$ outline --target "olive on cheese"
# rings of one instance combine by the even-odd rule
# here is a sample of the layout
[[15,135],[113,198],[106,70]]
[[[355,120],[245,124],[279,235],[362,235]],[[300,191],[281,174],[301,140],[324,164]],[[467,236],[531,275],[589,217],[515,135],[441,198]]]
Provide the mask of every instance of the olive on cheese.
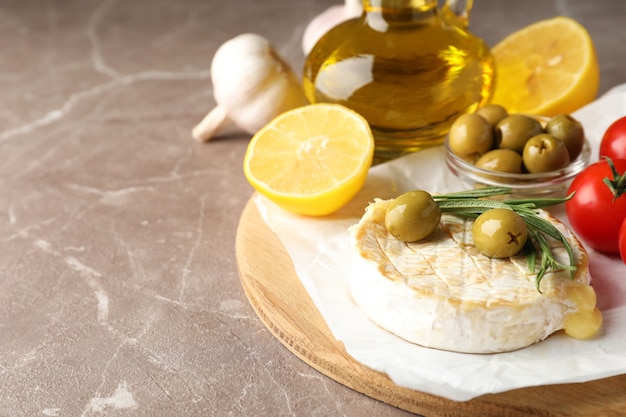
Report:
[[403,194],[394,199],[387,209],[385,219],[385,225],[387,229],[395,238],[407,242],[413,242],[423,239],[432,233],[439,224],[441,213],[440,208],[428,192],[421,190],[415,190]]
[[523,218],[512,210],[500,208],[496,208],[491,210],[486,211],[477,217],[472,226],[472,235],[475,247],[484,254],[492,258],[507,258],[515,255],[523,248],[527,240],[527,225]]

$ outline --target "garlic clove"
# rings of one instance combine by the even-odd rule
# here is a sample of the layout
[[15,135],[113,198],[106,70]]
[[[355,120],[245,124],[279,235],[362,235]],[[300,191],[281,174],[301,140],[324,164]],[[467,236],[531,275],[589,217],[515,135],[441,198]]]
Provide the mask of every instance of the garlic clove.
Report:
[[329,30],[341,23],[349,19],[359,16],[362,12],[362,4],[361,0],[345,0],[345,4],[331,6],[317,16],[309,22],[304,31],[302,41],[302,48],[306,57],[318,40]]
[[211,66],[211,77],[213,85],[213,93],[217,106],[216,114],[209,113],[192,132],[192,136],[206,142],[212,137],[225,133],[222,128],[228,119],[237,127],[248,133],[253,134],[279,114],[292,108],[307,104],[302,85],[291,68],[272,47],[268,40],[256,34],[242,34],[226,42],[216,51]]

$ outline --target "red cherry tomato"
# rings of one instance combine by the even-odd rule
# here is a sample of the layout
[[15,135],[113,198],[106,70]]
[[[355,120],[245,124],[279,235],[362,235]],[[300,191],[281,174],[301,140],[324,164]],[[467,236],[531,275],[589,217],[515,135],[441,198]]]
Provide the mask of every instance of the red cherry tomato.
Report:
[[[618,159],[612,160],[613,169],[609,160],[603,159],[584,169],[573,181],[569,188],[568,194],[575,193],[573,197],[565,203],[566,212],[571,225],[576,234],[589,246],[598,251],[615,254],[619,253],[618,237],[620,228],[626,217],[626,188],[626,159]],[[617,188],[615,194],[604,181],[606,177]]]
[[622,260],[626,265],[626,218],[622,223],[619,233],[619,247],[620,255],[622,259]]
[[600,159],[604,156],[614,159],[626,159],[626,116],[616,120],[608,127],[604,134],[600,144],[599,153]]

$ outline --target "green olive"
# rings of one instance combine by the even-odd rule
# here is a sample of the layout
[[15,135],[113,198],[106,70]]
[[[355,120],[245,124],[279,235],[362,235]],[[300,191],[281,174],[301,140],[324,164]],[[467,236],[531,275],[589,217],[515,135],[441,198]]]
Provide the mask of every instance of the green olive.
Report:
[[494,149],[484,154],[476,161],[475,166],[486,170],[499,172],[514,173],[522,173],[522,169],[523,165],[522,160],[522,156],[518,153],[509,149]]
[[564,143],[552,136],[547,134],[541,134],[530,139],[526,144],[523,151],[523,163],[529,173],[542,173],[557,170],[566,167],[570,161],[569,153]]
[[420,240],[428,236],[436,229],[439,224],[441,214],[441,210],[429,193],[421,190],[415,190],[403,194],[394,199],[387,209],[385,217],[385,225],[388,231],[396,238],[408,242],[412,242]]
[[526,224],[523,218],[512,210],[503,208],[496,208],[484,212],[475,219],[472,229],[472,234],[475,246],[481,253],[493,258],[505,258],[513,256],[519,252],[524,246],[527,240],[528,233]]
[[495,104],[488,104],[478,109],[475,113],[480,115],[485,118],[492,127],[493,128],[503,119],[509,115],[507,110],[503,106]]
[[494,137],[495,147],[500,148],[513,150],[521,154],[527,141],[531,138],[542,133],[543,129],[539,121],[529,116],[518,114],[513,114],[503,119],[497,124]]
[[492,129],[488,122],[481,116],[475,113],[465,114],[456,119],[452,125],[448,137],[448,144],[452,152],[461,158],[472,163],[491,148],[493,143],[493,136]]
[[569,115],[561,114],[553,117],[549,120],[544,131],[549,134],[564,142],[569,152],[571,161],[575,160],[581,152],[585,138],[584,130],[581,123]]

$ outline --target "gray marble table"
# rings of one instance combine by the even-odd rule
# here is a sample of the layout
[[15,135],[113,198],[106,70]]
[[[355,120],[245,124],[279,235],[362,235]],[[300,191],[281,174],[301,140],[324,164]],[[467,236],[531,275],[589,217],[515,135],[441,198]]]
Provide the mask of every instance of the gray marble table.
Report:
[[[0,417],[35,416],[405,416],[410,414],[359,394],[318,373],[289,352],[266,330],[249,305],[239,282],[234,247],[239,216],[252,191],[242,174],[241,163],[250,136],[243,134],[201,145],[191,139],[190,130],[213,105],[209,68],[213,53],[222,42],[242,32],[265,35],[299,72],[302,62],[301,38],[306,23],[334,2],[330,0],[208,0],[0,0]],[[476,0],[470,28],[492,45],[511,32],[530,23],[559,14],[574,17],[587,27],[596,43],[601,69],[601,93],[626,80],[626,3],[622,0],[534,0],[524,1]]]

